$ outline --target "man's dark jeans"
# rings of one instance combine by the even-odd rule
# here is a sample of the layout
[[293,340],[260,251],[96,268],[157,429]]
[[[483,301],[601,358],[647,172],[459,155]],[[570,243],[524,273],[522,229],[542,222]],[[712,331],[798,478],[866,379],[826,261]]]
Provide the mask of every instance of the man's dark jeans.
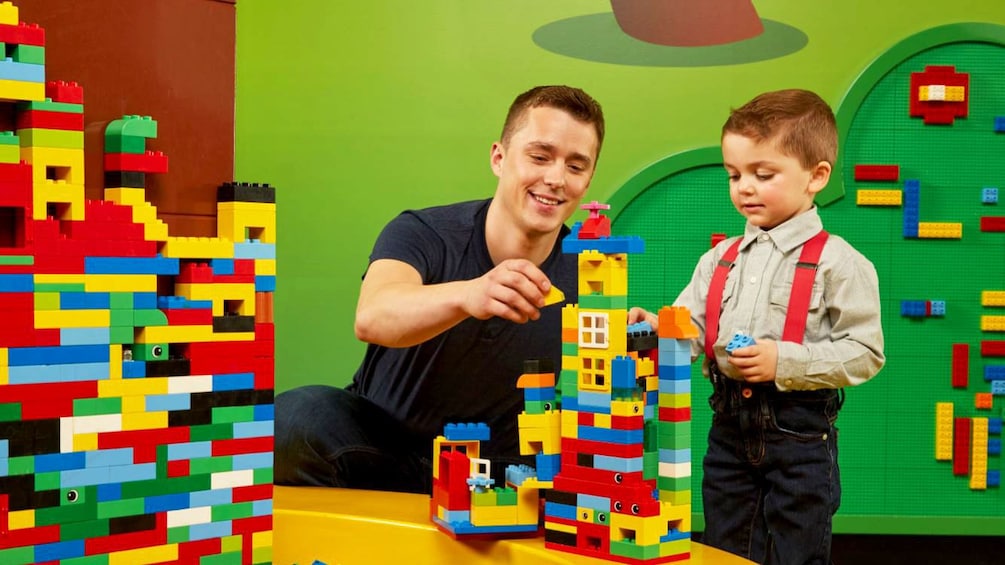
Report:
[[778,565],[830,564],[832,518],[840,503],[840,483],[837,455],[837,429],[834,424],[843,401],[843,393],[833,390],[798,392],[779,392],[774,385],[752,385],[718,376],[714,380],[714,392],[709,402],[714,411],[707,452],[703,463],[704,475],[702,490],[706,526],[702,542],[762,563]]

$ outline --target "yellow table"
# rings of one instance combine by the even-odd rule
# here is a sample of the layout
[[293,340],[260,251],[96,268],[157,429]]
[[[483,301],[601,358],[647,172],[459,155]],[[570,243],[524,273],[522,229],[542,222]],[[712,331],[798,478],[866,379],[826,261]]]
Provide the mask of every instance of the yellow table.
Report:
[[[428,515],[428,496],[385,492],[305,487],[274,487],[274,532],[273,561],[275,565],[310,565],[316,560],[332,565],[378,565],[382,564],[425,565],[501,563],[522,565],[561,564],[597,564],[603,561],[544,548],[544,538],[492,540],[455,540],[438,530],[430,521]],[[685,563],[707,565],[749,565],[750,561],[692,542],[691,560]]]

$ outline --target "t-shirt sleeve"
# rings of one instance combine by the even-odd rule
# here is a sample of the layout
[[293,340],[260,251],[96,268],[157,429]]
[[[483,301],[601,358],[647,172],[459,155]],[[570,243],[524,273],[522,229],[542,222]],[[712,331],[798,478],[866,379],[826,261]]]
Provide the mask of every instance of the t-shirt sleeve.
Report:
[[377,238],[370,256],[370,263],[382,259],[392,259],[404,262],[412,266],[420,273],[425,285],[438,281],[444,263],[445,245],[441,236],[426,222],[414,212],[405,211],[388,223]]

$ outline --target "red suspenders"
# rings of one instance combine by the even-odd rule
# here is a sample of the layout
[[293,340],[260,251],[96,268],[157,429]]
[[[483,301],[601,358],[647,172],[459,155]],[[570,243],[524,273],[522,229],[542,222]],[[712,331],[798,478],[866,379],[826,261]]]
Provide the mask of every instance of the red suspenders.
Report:
[[[822,230],[804,244],[796,268],[788,305],[785,325],[781,340],[799,343],[803,340],[814,278],[822,250],[828,237],[828,233]],[[706,306],[705,352],[709,360],[714,363],[715,358],[713,348],[718,336],[719,318],[721,314],[722,296],[729,271],[737,257],[742,238],[739,238],[729,247],[716,266],[711,279]]]

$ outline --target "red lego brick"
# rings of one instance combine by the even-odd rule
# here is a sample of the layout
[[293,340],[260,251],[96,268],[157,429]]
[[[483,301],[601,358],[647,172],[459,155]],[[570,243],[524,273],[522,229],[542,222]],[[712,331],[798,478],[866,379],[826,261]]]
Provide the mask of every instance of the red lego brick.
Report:
[[470,510],[471,503],[470,498],[470,491],[466,482],[470,471],[470,459],[464,454],[457,451],[444,451],[439,454],[440,460],[439,469],[440,483],[446,492],[447,503],[442,506],[449,510]]
[[264,515],[252,517],[236,519],[232,520],[232,530],[233,534],[249,534],[257,532],[268,531],[272,529],[272,515]]
[[969,363],[969,344],[953,344],[952,349],[952,372],[951,383],[953,388],[966,388],[968,385]]
[[980,220],[980,231],[985,232],[1005,232],[1005,216],[983,216]]
[[212,456],[217,457],[270,452],[273,450],[273,436],[259,437],[219,440],[212,441]]
[[589,453],[600,455],[606,455],[625,458],[638,457],[643,456],[643,444],[617,444],[587,440],[567,438],[562,438],[561,443],[561,447],[562,451]]
[[674,408],[670,407],[658,407],[658,420],[665,422],[686,422],[691,420],[691,407]]
[[168,172],[168,160],[166,155],[162,152],[147,151],[143,154],[113,153],[106,153],[104,157],[104,169],[107,171],[127,171],[149,173],[164,173]]
[[982,340],[981,345],[981,355],[987,357],[1005,357],[1005,341]]
[[593,427],[595,418],[593,413],[585,412],[580,411],[577,415],[578,425],[583,426],[588,426]]
[[8,44],[19,44],[45,47],[45,30],[36,24],[27,24],[21,21],[18,25],[0,24],[0,42]]
[[[957,73],[954,66],[927,66],[923,72],[912,73],[910,78],[909,101],[909,116],[914,117],[922,117],[925,124],[934,125],[951,125],[956,118],[966,117],[968,113],[970,95],[969,88],[969,74],[963,73]],[[964,88],[964,99],[960,101],[923,101],[918,98],[921,86],[931,85],[959,86]]]
[[209,283],[213,282],[213,273],[211,268],[208,263],[198,263],[186,262],[181,265],[180,272],[176,279],[176,283]]
[[157,446],[175,443],[185,443],[190,441],[190,429],[186,426],[176,426],[159,429],[121,431],[98,434],[98,449],[112,449],[130,447],[134,449],[134,463],[156,462]]
[[83,90],[82,86],[75,82],[60,81],[46,81],[45,96],[54,102],[80,104],[84,104]]
[[273,323],[256,323],[255,328],[256,339],[264,341],[275,341],[275,329]]
[[166,315],[169,326],[190,325],[212,325],[213,318],[211,309],[181,309],[170,308],[162,310]]
[[232,488],[232,502],[235,503],[259,500],[267,500],[271,498],[273,493],[273,484],[263,484],[259,485],[252,485]]
[[178,560],[169,562],[173,564],[183,563],[188,564],[201,563],[201,557],[222,554],[222,538],[211,538],[209,539],[186,542],[182,542],[178,544]]
[[727,239],[727,235],[723,233],[712,233],[710,239],[710,247],[713,248],[721,242]]
[[864,164],[862,165],[855,165],[854,170],[854,181],[897,181],[899,177],[899,165],[888,165]]
[[48,543],[52,543],[60,541],[60,526],[56,524],[38,527],[9,530],[6,535],[0,537],[0,549],[7,549],[15,547],[20,547],[31,546]]
[[641,414],[637,416],[622,416],[612,415],[610,427],[617,430],[634,430],[643,429],[645,424],[645,417]]
[[190,475],[190,460],[175,460],[167,462],[167,476],[173,478],[182,477],[186,477]]
[[957,476],[967,476],[969,472],[969,464],[971,433],[971,420],[968,418],[954,418],[954,429],[953,474]]
[[146,547],[165,545],[167,541],[167,512],[160,512],[154,515],[156,521],[154,529],[88,538],[84,540],[85,554],[90,555],[104,554]]
[[70,131],[84,131],[84,114],[78,113],[59,112],[38,110],[31,110],[18,113],[16,120],[16,130],[34,128]]

